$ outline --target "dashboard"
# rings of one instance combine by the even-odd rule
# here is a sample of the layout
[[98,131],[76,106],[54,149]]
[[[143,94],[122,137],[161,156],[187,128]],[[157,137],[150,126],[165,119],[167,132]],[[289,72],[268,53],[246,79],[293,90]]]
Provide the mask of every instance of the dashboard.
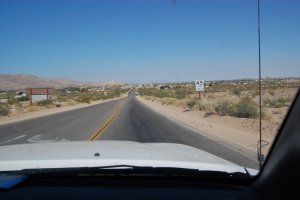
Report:
[[196,180],[184,179],[176,177],[153,178],[141,177],[100,177],[96,178],[83,177],[79,178],[63,178],[47,179],[36,178],[30,179],[10,190],[1,192],[0,199],[16,199],[22,197],[22,199],[95,199],[229,199],[260,199],[253,189],[249,189],[249,181],[234,181],[237,183],[229,183],[233,181],[219,180],[214,181],[210,180]]

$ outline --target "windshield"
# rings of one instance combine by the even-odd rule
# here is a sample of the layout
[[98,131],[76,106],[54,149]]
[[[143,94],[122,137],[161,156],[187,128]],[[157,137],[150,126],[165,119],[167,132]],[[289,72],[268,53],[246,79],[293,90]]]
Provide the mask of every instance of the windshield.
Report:
[[300,2],[291,0],[263,1],[212,0],[161,0],[147,1],[91,0],[59,1],[53,0],[37,1],[0,0],[0,171],[7,171],[93,167],[106,167],[131,166],[130,170],[145,166],[146,171],[156,167],[161,167],[237,173],[257,172],[262,165],[280,126],[299,88],[300,82],[300,43],[299,36]]

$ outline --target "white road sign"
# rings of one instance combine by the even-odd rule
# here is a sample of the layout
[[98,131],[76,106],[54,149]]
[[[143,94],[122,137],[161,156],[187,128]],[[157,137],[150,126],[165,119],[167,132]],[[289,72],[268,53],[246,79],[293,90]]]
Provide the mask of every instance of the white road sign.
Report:
[[204,90],[204,80],[196,80],[195,83],[195,87],[197,92],[205,91]]

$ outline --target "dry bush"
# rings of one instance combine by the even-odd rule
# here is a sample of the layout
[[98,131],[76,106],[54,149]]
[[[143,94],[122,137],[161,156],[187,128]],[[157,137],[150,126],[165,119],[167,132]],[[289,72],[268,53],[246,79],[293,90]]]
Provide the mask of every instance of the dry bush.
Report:
[[0,103],[0,115],[3,116],[8,116],[10,113],[10,107],[8,103]]
[[197,101],[194,99],[190,99],[186,101],[186,106],[190,109],[191,109],[196,105]]
[[35,106],[31,106],[27,108],[27,112],[34,112],[40,110]]
[[212,103],[204,101],[197,101],[196,106],[200,111],[212,112],[215,111],[214,109],[214,105],[213,107]]
[[242,97],[239,102],[235,103],[232,103],[228,101],[222,101],[217,103],[215,107],[215,109],[216,113],[222,116],[228,115],[231,116],[243,118],[254,118],[258,117],[258,109],[256,105],[252,100],[251,98],[247,97]]

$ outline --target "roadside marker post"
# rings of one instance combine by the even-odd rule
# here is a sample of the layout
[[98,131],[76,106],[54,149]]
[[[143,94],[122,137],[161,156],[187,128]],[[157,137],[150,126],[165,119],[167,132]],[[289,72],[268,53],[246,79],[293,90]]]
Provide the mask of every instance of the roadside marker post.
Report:
[[196,80],[195,83],[195,88],[198,93],[199,91],[199,100],[201,100],[201,92],[204,92],[204,80]]

